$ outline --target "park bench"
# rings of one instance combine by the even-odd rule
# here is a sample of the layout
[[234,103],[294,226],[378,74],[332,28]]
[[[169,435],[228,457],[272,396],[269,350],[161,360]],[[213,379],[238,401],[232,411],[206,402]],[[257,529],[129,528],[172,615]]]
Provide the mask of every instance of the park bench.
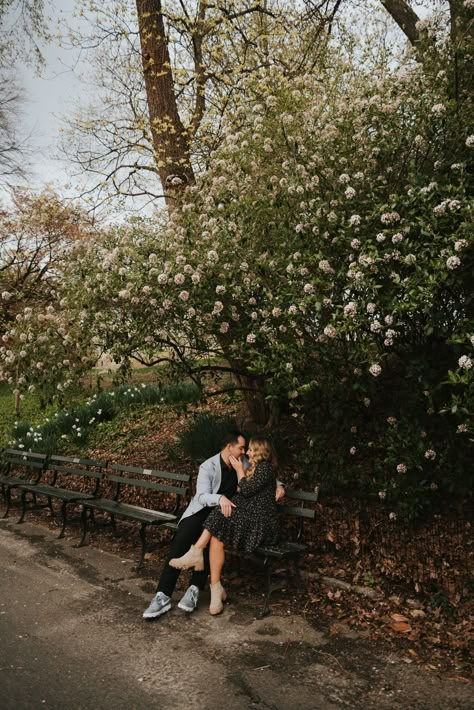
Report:
[[[48,506],[53,515],[52,498],[61,501],[61,528],[58,538],[63,538],[67,521],[67,512],[68,506],[78,505],[84,500],[90,500],[97,496],[100,483],[103,478],[103,470],[107,465],[107,461],[55,455],[50,455],[46,469],[40,482],[32,484],[20,484],[22,512],[18,523],[23,523],[26,511]],[[38,506],[37,497],[47,497],[47,506]],[[50,475],[50,480],[44,481],[44,477]],[[32,500],[29,506],[29,496]]]
[[[285,488],[285,503],[278,505],[280,520],[280,538],[277,544],[261,546],[252,553],[263,565],[265,572],[265,593],[263,609],[258,616],[262,618],[270,613],[270,599],[273,592],[279,589],[286,588],[291,580],[301,581],[299,562],[308,549],[308,544],[304,542],[305,527],[307,523],[314,520],[316,516],[315,504],[317,503],[319,495],[319,487],[315,487],[314,492]],[[281,578],[282,567],[286,573],[284,582]],[[277,572],[280,576],[278,580],[274,576]]]
[[[115,517],[118,516],[127,520],[140,523],[141,554],[137,569],[142,566],[146,552],[155,548],[147,546],[146,535],[148,526],[161,527],[174,529],[173,523],[178,519],[180,506],[188,494],[189,475],[114,464],[109,468],[116,473],[109,473],[107,479],[114,487],[114,495],[110,498],[104,497],[82,501],[83,509],[81,517],[82,537],[79,546],[85,545],[88,528],[88,518],[94,521],[94,512],[99,511],[109,515],[111,524],[115,528]],[[135,499],[145,499],[151,507],[143,507],[126,502],[132,492]],[[136,478],[140,476],[145,478]]]
[[5,449],[2,453],[2,466],[0,476],[0,484],[4,500],[6,504],[6,509],[2,517],[7,518],[11,505],[11,490],[20,488],[22,484],[30,484],[32,487],[38,484],[47,464],[47,455],[33,452],[28,452],[12,449]]

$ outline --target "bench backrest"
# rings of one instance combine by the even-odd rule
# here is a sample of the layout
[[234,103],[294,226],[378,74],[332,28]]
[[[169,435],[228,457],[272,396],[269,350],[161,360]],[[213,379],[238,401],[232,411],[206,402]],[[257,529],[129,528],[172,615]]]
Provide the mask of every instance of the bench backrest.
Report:
[[[112,471],[117,472],[122,475],[117,475],[114,473],[107,475],[109,481],[114,483],[116,487],[114,499],[119,500],[124,486],[140,489],[144,489],[148,492],[153,493],[153,492],[163,494],[170,497],[174,502],[171,513],[176,515],[183,500],[188,496],[189,488],[190,475],[122,465],[120,464],[113,464],[109,467]],[[125,474],[133,474],[133,478]],[[166,481],[166,483],[159,482],[159,480]],[[138,475],[144,478],[135,478]]]
[[38,482],[47,464],[47,455],[34,452],[29,452],[13,449],[5,449],[2,453],[2,462],[8,475],[15,476],[23,480],[29,479]]
[[[59,455],[54,454],[49,457],[47,470],[52,472],[52,485],[57,485],[60,479],[68,483],[67,487],[71,486],[74,487],[74,478],[80,479],[81,484],[86,479],[94,482],[91,492],[96,496],[100,483],[104,476],[103,470],[107,465],[107,461]],[[69,476],[75,477],[68,479]]]
[[316,486],[313,491],[307,491],[285,488],[285,502],[278,506],[279,512],[288,519],[296,521],[296,539],[299,543],[303,538],[305,521],[314,520],[316,516],[315,504],[317,503],[319,496],[319,486]]

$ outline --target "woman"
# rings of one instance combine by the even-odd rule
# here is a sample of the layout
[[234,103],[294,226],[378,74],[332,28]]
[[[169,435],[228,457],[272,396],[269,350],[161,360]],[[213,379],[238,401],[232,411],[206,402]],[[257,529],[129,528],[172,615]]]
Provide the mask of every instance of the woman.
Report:
[[239,551],[252,552],[264,543],[270,544],[276,541],[278,533],[277,507],[275,499],[275,477],[276,459],[273,448],[268,438],[250,438],[247,454],[249,461],[249,468],[245,471],[242,463],[235,457],[230,456],[230,463],[237,473],[239,491],[232,501],[235,505],[230,517],[225,517],[219,508],[215,508],[206,519],[202,535],[186,554],[179,558],[170,559],[169,564],[175,568],[184,569],[193,568],[200,571],[204,568],[203,549],[210,544],[211,601],[209,611],[213,615],[219,614],[223,609],[223,602],[227,596],[220,580],[225,557],[225,545]]

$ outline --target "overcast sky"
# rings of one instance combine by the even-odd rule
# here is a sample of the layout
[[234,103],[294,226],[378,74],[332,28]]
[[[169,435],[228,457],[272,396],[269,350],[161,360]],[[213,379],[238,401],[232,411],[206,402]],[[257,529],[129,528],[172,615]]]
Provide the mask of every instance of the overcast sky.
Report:
[[[32,68],[21,68],[18,75],[24,91],[26,102],[24,108],[24,129],[30,136],[32,169],[31,182],[38,187],[50,181],[58,187],[64,186],[68,181],[67,167],[55,158],[60,127],[60,114],[66,114],[72,103],[79,97],[86,94],[86,89],[72,71],[67,68],[74,64],[75,58],[73,52],[61,48],[54,42],[41,48],[46,63],[40,75]],[[53,0],[49,8],[52,30],[61,15],[70,18],[71,24],[75,22],[72,16],[75,0]]]

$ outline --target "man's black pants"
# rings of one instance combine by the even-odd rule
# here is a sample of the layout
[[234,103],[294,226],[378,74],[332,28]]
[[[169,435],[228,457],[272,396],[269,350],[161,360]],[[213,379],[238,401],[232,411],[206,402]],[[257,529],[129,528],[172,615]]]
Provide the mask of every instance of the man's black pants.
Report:
[[[169,559],[180,557],[187,552],[191,545],[197,542],[203,530],[203,525],[207,517],[213,508],[211,507],[206,507],[194,514],[181,520],[178,527],[171,544],[167,562],[164,568],[156,589],[171,597],[173,593],[181,571],[172,567],[168,564]],[[200,590],[204,589],[209,573],[209,552],[207,546],[204,552],[204,570],[200,572],[193,571],[190,581],[190,585],[196,585]]]

